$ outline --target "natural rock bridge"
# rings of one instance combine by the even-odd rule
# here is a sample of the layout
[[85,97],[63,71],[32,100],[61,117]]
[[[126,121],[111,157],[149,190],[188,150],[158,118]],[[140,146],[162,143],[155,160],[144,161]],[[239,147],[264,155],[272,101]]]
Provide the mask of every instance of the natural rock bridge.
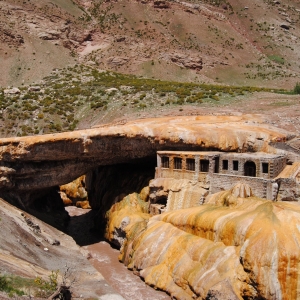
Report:
[[[0,196],[6,199],[12,198],[16,199],[26,207],[32,200],[37,198],[47,189],[70,182],[81,175],[93,170],[94,174],[99,172],[97,168],[103,166],[126,164],[131,164],[132,174],[121,175],[129,177],[135,173],[135,168],[148,164],[154,173],[156,150],[210,150],[243,152],[250,151],[262,151],[269,152],[276,151],[268,145],[272,141],[283,141],[289,137],[289,133],[283,130],[263,124],[257,116],[245,115],[243,116],[204,116],[174,117],[154,119],[143,119],[122,124],[109,124],[90,129],[71,132],[30,137],[7,138],[0,140]],[[101,178],[105,181],[110,180],[115,181],[115,176],[110,172],[105,171]],[[91,191],[93,183],[93,179],[89,179]],[[114,174],[118,173],[118,166],[115,166]],[[101,194],[101,188],[97,187],[94,191],[98,190]],[[107,183],[101,183],[97,183],[107,187]],[[109,183],[113,187],[114,182]]]

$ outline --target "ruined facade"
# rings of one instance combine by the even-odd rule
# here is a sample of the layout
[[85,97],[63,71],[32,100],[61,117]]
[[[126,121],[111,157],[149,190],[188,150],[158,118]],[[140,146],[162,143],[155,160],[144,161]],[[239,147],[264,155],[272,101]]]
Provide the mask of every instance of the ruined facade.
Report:
[[[300,169],[300,164],[296,163],[292,166],[286,164],[287,162],[286,156],[281,154],[269,154],[261,152],[251,153],[210,152],[190,152],[168,151],[159,151],[157,154],[157,165],[155,179],[163,178],[175,180],[183,180],[188,181],[195,186],[200,186],[208,192],[207,194],[211,194],[232,188],[236,183],[244,183],[249,185],[256,196],[269,200],[290,200],[295,201],[297,197],[297,175]],[[283,199],[282,193],[290,189],[294,190],[289,195],[287,199]],[[165,204],[170,207],[170,203]],[[202,204],[205,200],[206,199],[202,199]],[[164,209],[161,205],[160,210]]]

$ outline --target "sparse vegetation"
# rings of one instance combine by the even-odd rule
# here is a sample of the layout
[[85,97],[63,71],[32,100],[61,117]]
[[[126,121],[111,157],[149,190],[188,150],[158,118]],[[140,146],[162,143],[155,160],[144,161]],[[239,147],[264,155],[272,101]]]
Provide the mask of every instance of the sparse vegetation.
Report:
[[283,64],[285,63],[284,58],[280,57],[282,56],[275,55],[271,55],[267,57],[272,61],[276,62],[276,63],[284,65]]
[[7,293],[9,297],[20,296],[26,295],[26,294],[25,290],[29,287],[34,285],[34,281],[31,279],[23,278],[18,276],[8,275],[1,275],[0,273],[0,291]]
[[300,83],[297,82],[293,90],[293,93],[296,94],[300,94]]
[[74,276],[73,271],[70,267],[66,265],[65,269],[61,277],[61,280],[59,280],[59,270],[52,271],[47,281],[38,276],[34,281],[38,289],[36,292],[36,296],[51,299],[60,299],[62,300],[71,298],[71,287],[75,284],[77,280]]
[[28,87],[23,87],[20,95],[7,95],[0,89],[0,108],[2,112],[0,123],[5,124],[4,134],[23,136],[37,134],[74,130],[80,121],[79,111],[90,111],[89,114],[101,115],[118,107],[125,107],[131,110],[144,110],[152,107],[168,105],[183,105],[188,104],[199,105],[208,100],[219,101],[229,96],[236,96],[257,91],[271,91],[270,89],[245,86],[245,87],[177,82],[149,79],[107,71],[98,71],[93,68],[80,65],[54,71],[50,76],[44,78],[44,82],[39,91],[29,91]]

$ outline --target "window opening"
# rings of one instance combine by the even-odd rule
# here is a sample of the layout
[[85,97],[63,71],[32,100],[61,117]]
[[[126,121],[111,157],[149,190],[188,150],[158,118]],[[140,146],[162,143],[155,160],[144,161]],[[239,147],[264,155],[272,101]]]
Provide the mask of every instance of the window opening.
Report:
[[200,172],[208,172],[209,170],[209,160],[203,159],[201,159],[200,162]]
[[213,160],[215,160],[215,166],[214,173],[219,173],[219,159],[220,161],[219,157],[217,157]]
[[247,161],[244,166],[244,174],[245,176],[256,177],[256,166],[254,162],[252,161]]
[[186,161],[186,170],[195,171],[195,159],[193,159],[187,158]]
[[182,158],[175,157],[174,160],[174,169],[182,169]]
[[233,169],[234,171],[238,171],[239,164],[238,161],[234,160],[233,163]]
[[224,170],[228,170],[228,160],[224,160],[222,161],[223,167],[222,165],[223,169]]
[[169,168],[169,157],[166,156],[162,156],[161,159],[161,164],[162,168]]
[[262,173],[267,173],[268,175],[269,171],[269,164],[267,163],[262,163]]

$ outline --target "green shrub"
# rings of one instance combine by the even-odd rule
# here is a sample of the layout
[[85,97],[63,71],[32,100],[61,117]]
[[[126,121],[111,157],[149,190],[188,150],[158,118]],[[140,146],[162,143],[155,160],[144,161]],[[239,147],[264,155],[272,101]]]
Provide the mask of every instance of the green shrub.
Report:
[[8,282],[6,277],[4,276],[0,276],[0,291],[6,291],[7,288],[8,290]]
[[267,57],[269,58],[269,59],[274,62],[280,64],[284,64],[284,58],[281,57],[277,55],[271,55]]
[[296,94],[300,94],[300,83],[296,83],[295,88],[294,86],[293,93]]
[[55,271],[51,271],[53,272],[49,275],[49,280],[45,280],[40,277],[38,277],[35,279],[35,283],[39,290],[38,291],[36,294],[36,296],[41,297],[48,297],[57,289],[58,281],[58,276],[59,270]]
[[10,297],[11,297],[15,295],[21,296],[26,294],[23,291],[13,287],[11,283],[11,279],[4,275],[0,275],[0,291],[2,291],[8,293]]

